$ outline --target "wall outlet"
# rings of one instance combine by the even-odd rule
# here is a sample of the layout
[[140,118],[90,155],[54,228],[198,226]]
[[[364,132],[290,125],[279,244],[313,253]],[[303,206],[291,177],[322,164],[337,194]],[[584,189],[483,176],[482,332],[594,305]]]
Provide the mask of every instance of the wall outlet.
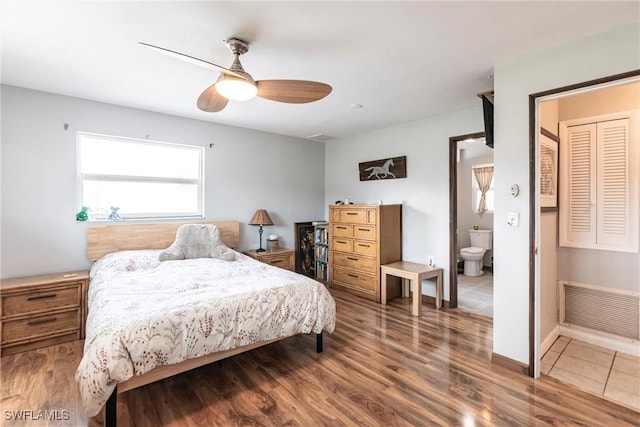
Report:
[[435,263],[434,256],[430,255],[428,258],[428,264],[430,267],[434,267],[435,265]]

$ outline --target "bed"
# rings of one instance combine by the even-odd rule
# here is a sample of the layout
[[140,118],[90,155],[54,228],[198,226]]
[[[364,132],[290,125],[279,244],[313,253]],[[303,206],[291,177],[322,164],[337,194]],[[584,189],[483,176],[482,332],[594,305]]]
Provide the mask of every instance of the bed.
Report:
[[[335,302],[324,285],[305,276],[262,263],[229,248],[237,247],[239,223],[232,221],[179,226],[183,223],[131,225],[111,225],[90,227],[88,233],[88,257],[96,261],[91,268],[84,353],[75,375],[87,416],[96,416],[106,404],[105,425],[115,426],[117,394],[246,351],[301,333],[316,333],[317,352],[322,352],[322,331],[333,332],[335,325]],[[220,237],[216,255],[183,259],[167,258],[175,248],[176,234],[189,227],[204,228]]]

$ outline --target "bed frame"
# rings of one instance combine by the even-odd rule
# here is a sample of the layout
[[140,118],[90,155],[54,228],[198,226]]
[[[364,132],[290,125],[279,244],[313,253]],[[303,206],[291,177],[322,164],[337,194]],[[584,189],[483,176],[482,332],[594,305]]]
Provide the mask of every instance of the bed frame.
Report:
[[[92,226],[88,227],[87,244],[87,253],[88,259],[94,261],[111,252],[126,250],[155,249],[165,249],[174,242],[177,228],[184,224],[194,223],[215,225],[219,228],[223,242],[231,248],[237,248],[239,241],[239,221],[193,221],[191,222],[179,222],[152,224],[143,223],[123,224],[115,224]],[[107,401],[105,409],[105,427],[113,427],[117,426],[117,395],[136,388],[239,354],[281,340],[277,339],[252,344],[184,361],[176,364],[157,367],[140,376],[135,376],[124,382],[118,384]],[[323,336],[320,332],[316,337],[316,351],[320,354],[323,350]]]
[[87,255],[89,260],[94,261],[107,254],[113,252],[125,250],[156,249],[166,249],[174,242],[177,230],[181,225],[194,223],[215,225],[219,228],[223,242],[230,248],[237,248],[239,243],[239,221],[192,221],[188,222],[156,223],[157,224],[142,223],[98,225],[89,227],[87,237]]

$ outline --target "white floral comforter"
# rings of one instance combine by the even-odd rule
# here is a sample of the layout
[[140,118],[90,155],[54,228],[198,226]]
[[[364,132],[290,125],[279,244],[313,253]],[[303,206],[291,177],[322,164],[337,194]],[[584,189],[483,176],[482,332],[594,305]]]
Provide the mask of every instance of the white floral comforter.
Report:
[[236,252],[235,262],[206,258],[158,262],[159,251],[124,251],[107,255],[95,263],[90,272],[89,303],[84,354],[76,373],[76,377],[84,406],[89,416],[95,416],[105,403],[117,383],[125,381],[135,375],[141,375],[157,366],[178,363],[187,359],[254,343],[304,333],[333,332],[335,325],[335,301],[323,285],[307,277],[262,263]]

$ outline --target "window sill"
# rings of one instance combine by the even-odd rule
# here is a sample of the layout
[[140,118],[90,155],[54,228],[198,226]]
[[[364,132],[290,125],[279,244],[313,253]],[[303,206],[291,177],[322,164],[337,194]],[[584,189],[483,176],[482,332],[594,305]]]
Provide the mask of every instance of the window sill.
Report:
[[170,217],[164,217],[142,218],[125,218],[118,220],[95,219],[83,221],[76,220],[76,223],[85,223],[102,225],[105,224],[116,224],[129,223],[152,222],[160,222],[183,221],[200,221],[206,218],[203,216],[174,216]]

